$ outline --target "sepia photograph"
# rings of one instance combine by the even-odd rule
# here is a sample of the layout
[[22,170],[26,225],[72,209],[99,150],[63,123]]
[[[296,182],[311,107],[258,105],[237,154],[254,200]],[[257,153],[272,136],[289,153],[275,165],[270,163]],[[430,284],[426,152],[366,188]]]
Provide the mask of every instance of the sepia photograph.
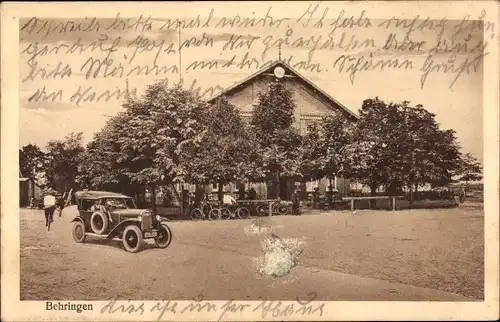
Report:
[[[7,120],[18,134],[14,168],[7,171],[19,176],[18,188],[10,192],[18,210],[19,301],[42,301],[44,312],[57,315],[72,311],[102,320],[94,314],[134,313],[128,319],[156,310],[144,307],[145,300],[166,303],[161,315],[215,313],[215,319],[243,318],[247,311],[262,319],[325,319],[327,301],[479,303],[486,302],[486,217],[498,215],[498,119],[497,99],[492,106],[488,80],[486,60],[498,62],[498,18],[479,5],[466,13],[413,11],[398,2],[396,10],[382,14],[372,5],[325,2],[168,2],[162,7],[107,5],[106,10],[69,11],[70,4],[37,4],[17,19],[18,51],[10,67],[17,70],[17,124]],[[486,214],[487,192],[493,200],[493,213]],[[106,301],[98,309],[91,301]],[[498,265],[493,286],[498,288]],[[169,302],[192,301],[188,306]],[[2,236],[7,227],[2,217]],[[497,247],[498,235],[491,241]]]

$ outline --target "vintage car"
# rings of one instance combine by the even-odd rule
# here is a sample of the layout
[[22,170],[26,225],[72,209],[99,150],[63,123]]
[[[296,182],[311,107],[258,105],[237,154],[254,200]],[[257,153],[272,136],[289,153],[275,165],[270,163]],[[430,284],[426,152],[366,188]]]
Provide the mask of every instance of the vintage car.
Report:
[[137,209],[134,199],[125,195],[113,192],[99,191],[78,191],[74,195],[79,215],[71,221],[75,223],[72,231],[73,239],[78,243],[84,242],[87,236],[110,240],[121,240],[126,251],[133,252],[137,252],[141,250],[144,244],[144,239],[153,239],[158,247],[163,248],[168,247],[172,239],[172,233],[164,218],[147,209]]

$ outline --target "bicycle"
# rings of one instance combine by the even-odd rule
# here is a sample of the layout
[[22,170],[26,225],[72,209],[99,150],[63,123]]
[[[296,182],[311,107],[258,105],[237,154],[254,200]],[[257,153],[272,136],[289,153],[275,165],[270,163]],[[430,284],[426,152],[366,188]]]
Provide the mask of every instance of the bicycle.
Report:
[[202,201],[200,204],[200,207],[196,207],[191,210],[190,212],[190,216],[192,220],[206,220],[219,219],[220,216],[215,212],[216,208],[214,208],[210,202],[206,201]]
[[222,219],[232,219],[236,218],[243,219],[247,219],[251,218],[251,214],[248,208],[242,206],[236,205],[223,205],[219,211],[221,220]]
[[[277,201],[272,203],[271,207],[271,211],[272,215],[288,215],[289,210],[287,205],[280,201]],[[269,205],[265,204],[261,204],[256,206],[256,210],[259,215],[267,215],[269,212]]]

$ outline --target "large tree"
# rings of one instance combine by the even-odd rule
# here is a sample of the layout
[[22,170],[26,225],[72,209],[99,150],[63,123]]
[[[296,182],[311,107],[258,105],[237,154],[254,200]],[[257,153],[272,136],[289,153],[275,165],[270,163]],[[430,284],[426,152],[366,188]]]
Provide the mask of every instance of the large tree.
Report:
[[251,123],[251,127],[257,142],[256,146],[259,152],[260,160],[254,163],[256,173],[261,173],[263,180],[267,181],[268,191],[268,198],[276,198],[280,192],[280,183],[285,179],[296,178],[300,176],[301,164],[301,153],[300,149],[302,137],[299,132],[293,125],[295,120],[294,113],[296,106],[293,97],[293,93],[285,85],[282,81],[276,81],[268,84],[266,89],[258,94],[258,104],[254,107]]
[[[142,186],[150,188],[154,197],[158,185],[170,184],[177,181],[183,180],[187,173],[182,156],[189,151],[185,148],[201,143],[205,133],[205,120],[208,106],[196,93],[182,89],[179,85],[169,89],[163,81],[148,86],[144,95],[138,99],[128,98],[123,105],[124,111],[118,115],[110,119],[107,126],[98,134],[90,147],[87,157],[92,163],[92,157],[100,161],[99,166],[87,167],[88,171],[95,171],[92,176],[100,175],[98,179],[93,179],[94,184],[112,184],[125,183],[135,186]],[[153,198],[153,207],[155,207],[155,198]]]
[[84,152],[83,139],[83,133],[79,133],[71,133],[62,140],[53,140],[49,141],[46,147],[46,163],[45,167],[46,176],[52,188],[59,192],[63,192],[68,189],[77,188],[78,167]]
[[482,172],[482,166],[471,153],[467,153],[462,155],[460,167],[456,173],[458,177],[457,180],[460,181],[464,181],[467,188],[469,182],[474,181],[479,181],[483,179]]
[[410,206],[412,202],[412,193],[419,185],[451,182],[453,175],[460,166],[460,155],[459,146],[455,136],[455,132],[451,130],[441,130],[435,119],[435,115],[429,112],[421,105],[411,106],[407,101],[400,103],[386,103],[377,98],[364,101],[356,131],[356,145],[354,176],[370,187],[373,195],[378,186],[384,185],[392,193],[399,191],[404,187],[410,191]]
[[126,169],[120,162],[124,157],[121,153],[121,148],[119,143],[119,138],[127,132],[127,118],[126,113],[120,112],[109,120],[101,131],[95,134],[93,140],[89,142],[80,163],[78,181],[81,186],[88,189],[107,190],[127,192],[131,184],[129,177],[125,175]]
[[395,124],[397,124],[399,116],[396,105],[388,105],[377,98],[365,100],[360,111],[360,116],[355,129],[353,150],[352,177],[370,188],[372,196],[380,185],[390,186],[397,186],[400,182],[395,185],[397,178],[391,169],[395,168],[395,163],[400,155],[398,141]]
[[335,176],[341,176],[350,175],[353,159],[352,151],[354,123],[339,113],[329,113],[313,126],[304,137],[302,150],[303,150],[302,172],[304,176],[310,179],[318,179],[324,177],[332,178]]
[[37,145],[29,144],[22,147],[19,151],[19,161],[20,171],[22,175],[30,180],[31,186],[31,191],[33,197],[35,193],[35,184],[39,184],[36,179],[42,175],[43,175],[46,158],[45,154]]
[[237,180],[242,181],[248,180],[258,176],[253,171],[256,169],[250,165],[258,159],[254,142],[236,107],[229,103],[225,97],[221,97],[214,102],[209,108],[205,121],[207,129],[200,144],[192,145],[187,149],[189,153],[183,154],[182,160],[187,172],[186,176],[186,180],[192,183],[201,184],[218,183],[218,192],[219,198],[222,198],[224,185]]

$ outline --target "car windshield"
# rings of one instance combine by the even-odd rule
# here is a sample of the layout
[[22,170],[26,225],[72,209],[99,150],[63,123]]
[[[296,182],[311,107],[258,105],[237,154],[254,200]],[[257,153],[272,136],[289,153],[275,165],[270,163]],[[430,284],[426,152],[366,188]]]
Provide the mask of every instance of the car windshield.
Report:
[[136,207],[134,202],[133,199],[125,198],[108,198],[110,199],[106,199],[105,205],[114,209],[135,209]]

